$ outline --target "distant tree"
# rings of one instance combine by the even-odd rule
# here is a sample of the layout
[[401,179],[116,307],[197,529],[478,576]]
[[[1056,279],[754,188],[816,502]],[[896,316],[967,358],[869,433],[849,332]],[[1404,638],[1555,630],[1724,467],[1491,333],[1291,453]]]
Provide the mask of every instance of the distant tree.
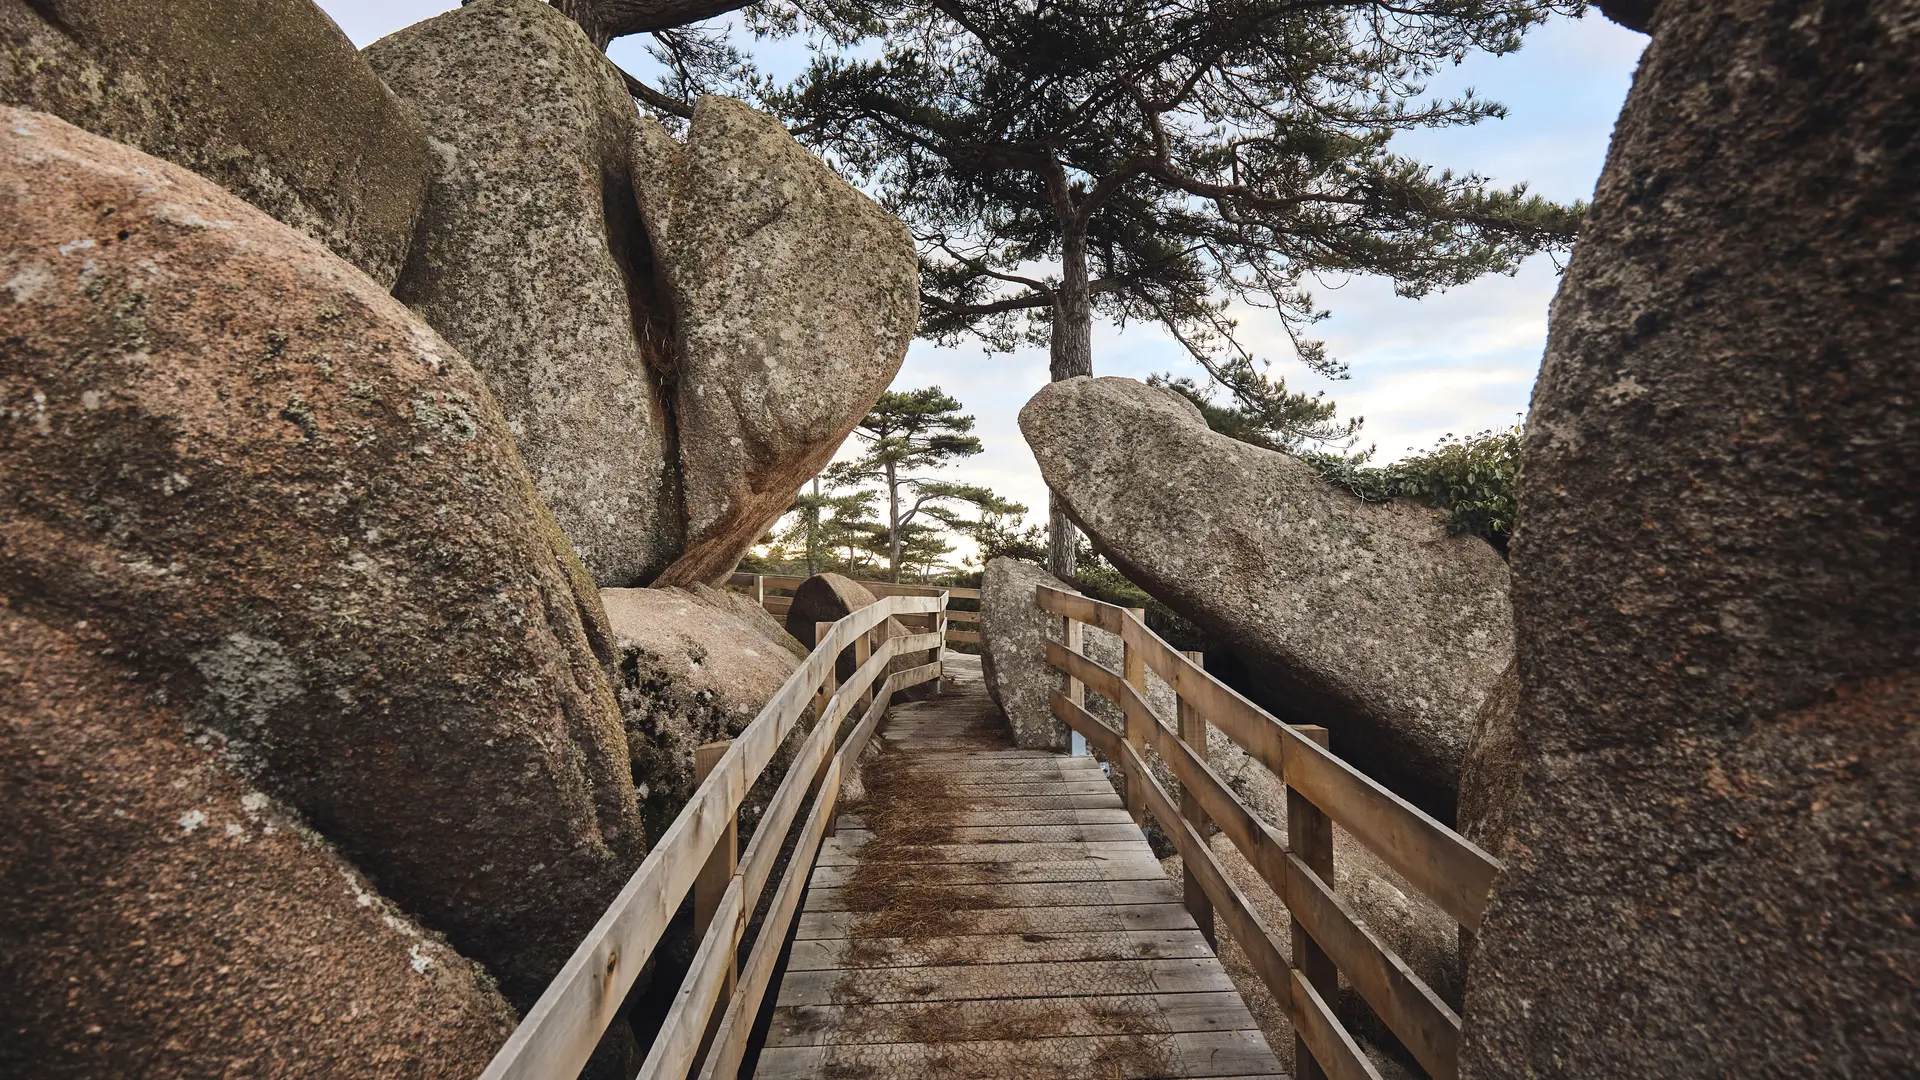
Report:
[[830,485],[851,486],[877,481],[887,498],[888,557],[890,580],[898,581],[902,565],[904,528],[914,523],[923,510],[957,501],[969,501],[969,488],[937,480],[928,473],[983,451],[979,438],[971,435],[974,417],[960,413],[961,404],[936,386],[904,392],[886,391],[852,433],[864,446],[858,458],[833,465],[825,475]]
[[1149,376],[1148,384],[1174,391],[1196,405],[1211,429],[1239,440],[1271,450],[1296,451],[1309,444],[1348,443],[1357,436],[1362,422],[1358,417],[1342,423],[1335,419],[1336,404],[1321,396],[1287,393],[1283,381],[1274,380],[1279,393],[1270,399],[1250,403],[1232,398],[1225,402],[1217,401],[1209,389],[1190,378],[1159,374]]
[[[790,91],[765,96],[803,137],[871,186],[914,227],[922,245],[922,333],[943,342],[974,334],[993,350],[1046,341],[1055,380],[1092,373],[1091,326],[1096,309],[1118,323],[1157,322],[1245,406],[1266,415],[1295,408],[1236,334],[1232,303],[1273,308],[1307,367],[1337,377],[1344,369],[1303,331],[1322,317],[1305,284],[1316,273],[1388,276],[1402,296],[1416,296],[1515,268],[1531,253],[1570,245],[1582,210],[1422,165],[1387,150],[1397,132],[1476,124],[1505,110],[1468,94],[1452,100],[1426,100],[1424,79],[1473,52],[1506,53],[1553,11],[1580,12],[1579,0],[928,0],[767,0],[754,18],[777,33],[812,27],[829,44]],[[1051,513],[1051,569],[1070,579],[1076,550],[1073,528],[1056,497]]]

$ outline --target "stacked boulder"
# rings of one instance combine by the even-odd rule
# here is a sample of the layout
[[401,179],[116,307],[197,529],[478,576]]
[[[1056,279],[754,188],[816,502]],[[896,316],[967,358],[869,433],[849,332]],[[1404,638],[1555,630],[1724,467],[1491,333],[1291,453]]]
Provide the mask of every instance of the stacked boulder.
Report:
[[1247,665],[1255,698],[1286,721],[1328,726],[1334,752],[1438,818],[1453,820],[1462,763],[1476,718],[1514,656],[1507,565],[1489,545],[1471,536],[1448,536],[1430,509],[1402,503],[1368,504],[1320,480],[1303,462],[1212,432],[1194,405],[1179,395],[1124,378],[1076,378],[1045,386],[1020,412],[1020,426],[1050,487],[1105,554],[1155,597],[1221,640]]
[[[583,603],[565,546],[538,502],[485,385],[459,355],[356,268],[200,177],[46,115],[9,108],[0,113],[0,217],[7,240],[9,362],[0,374],[0,467],[6,474],[0,571],[14,613],[41,626],[83,629],[89,655],[110,657],[188,727],[172,735],[216,755],[232,774],[297,811],[402,906],[440,930],[526,1002],[565,957],[644,850],[623,734]],[[186,745],[155,750],[181,761]]]
[[332,20],[308,0],[170,0],[162,10],[118,0],[0,0],[0,102],[30,107],[196,172],[278,219],[316,238],[386,288],[396,281],[428,186],[430,154],[425,130],[375,74]]
[[770,117],[725,98],[698,101],[684,147],[634,109],[619,73],[571,19],[541,0],[478,0],[378,41],[365,54],[374,67],[425,120],[434,152],[433,182],[413,250],[395,292],[472,359],[499,399],[538,489],[601,587],[717,583],[788,506],[797,487],[821,468],[899,370],[919,309],[916,253],[907,228],[826,168]]
[[601,591],[614,643],[615,694],[620,703],[643,818],[650,838],[659,837],[694,790],[693,751],[699,745],[736,736],[760,712],[804,659],[807,651],[763,608],[737,593],[698,584],[690,588],[608,589]]
[[[690,789],[690,745],[739,730],[799,661],[776,623],[705,586],[750,545],[890,380],[903,355],[916,304],[913,247],[903,228],[815,162],[766,116],[704,101],[683,161],[650,135],[611,67],[574,25],[534,0],[482,0],[359,53],[308,0],[182,1],[159,13],[91,0],[0,0],[0,314],[9,343],[0,400],[0,702],[14,725],[0,736],[10,775],[0,928],[19,976],[1,987],[0,1071],[201,1076],[272,1067],[285,1075],[473,1076],[604,908]],[[603,598],[681,565],[682,592]],[[750,153],[752,169],[727,188],[728,153]],[[739,304],[753,333],[720,332]]]

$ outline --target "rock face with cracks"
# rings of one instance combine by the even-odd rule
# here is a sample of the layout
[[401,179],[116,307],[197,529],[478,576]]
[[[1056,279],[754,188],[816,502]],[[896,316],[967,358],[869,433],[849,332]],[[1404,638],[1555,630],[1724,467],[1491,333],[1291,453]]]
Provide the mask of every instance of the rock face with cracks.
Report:
[[429,156],[425,129],[396,100],[337,26],[309,0],[172,0],[161,7],[111,0],[0,0],[0,102],[52,113],[75,125],[197,172],[279,219],[322,241],[385,287],[392,287],[406,253],[427,186]]
[[1898,0],[1818,6],[1663,0],[1558,299],[1528,425],[1513,564],[1520,681],[1518,785],[1500,878],[1469,969],[1464,1076],[1911,1076],[1920,1048],[1913,1003],[1920,978],[1920,727],[1919,426],[1920,220],[1920,76],[1912,60],[1920,2]]
[[1017,747],[1065,752],[1071,747],[1071,730],[1053,716],[1049,704],[1051,693],[1064,687],[1062,675],[1045,663],[1044,652],[1047,641],[1062,641],[1062,619],[1037,608],[1034,595],[1038,585],[1068,587],[1039,566],[1002,556],[989,561],[984,570],[981,587],[981,662],[984,683],[990,697],[1005,715]]
[[291,805],[398,903],[490,968],[523,1004],[553,974],[641,856],[643,845],[597,599],[537,498],[484,383],[459,354],[358,270],[201,177],[43,114],[0,108],[0,311],[8,344],[0,391],[0,588],[22,614],[56,626],[87,620],[90,637],[140,672],[154,695],[187,715],[243,777]]
[[792,502],[794,492],[821,469],[899,371],[919,316],[917,258],[910,231],[798,144],[776,119],[729,98],[707,96],[697,101],[684,148],[651,120],[640,123],[634,171],[657,269],[672,307],[680,471],[684,478],[685,548],[658,584],[716,583]]
[[1448,537],[1427,508],[1404,503],[1367,504],[1321,481],[1300,461],[1211,432],[1189,401],[1126,378],[1079,378],[1048,384],[1022,410],[1019,423],[1049,486],[1107,556],[1154,596],[1224,641],[1249,665],[1264,704],[1286,721],[1327,725],[1334,752],[1437,816],[1451,820],[1463,756],[1476,713],[1513,655],[1507,565],[1477,537]]
[[700,744],[734,737],[750,723],[798,666],[806,653],[770,614],[745,596],[702,585],[687,589],[608,589],[601,592],[614,638],[616,691],[622,710],[635,779],[650,838],[659,836],[672,821],[694,790],[693,751]]
[[478,1074],[513,1027],[513,1015],[480,969],[379,897],[370,883],[273,799],[236,778],[205,738],[189,741],[189,707],[165,701],[164,686],[130,660],[109,659],[119,639],[93,621],[62,619],[63,631],[0,603],[0,796],[5,826],[0,832],[0,947],[8,958],[0,995],[0,1074],[79,1079],[116,1075],[182,1080],[237,1075],[325,1078],[353,1075],[461,1080]]
[[614,67],[573,22],[541,0],[479,0],[384,37],[365,51],[374,69],[424,118],[433,142],[433,181],[414,247],[394,292],[478,367],[498,400],[538,490],[599,585],[619,587],[649,584],[681,550],[680,496],[666,372],[668,320],[654,293],[651,249],[640,223],[629,156],[639,116]]

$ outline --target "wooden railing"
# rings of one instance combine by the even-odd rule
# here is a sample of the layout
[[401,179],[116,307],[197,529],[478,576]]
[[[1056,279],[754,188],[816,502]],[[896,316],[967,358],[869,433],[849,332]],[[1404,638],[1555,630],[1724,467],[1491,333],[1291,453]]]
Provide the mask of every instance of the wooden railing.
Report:
[[[1052,693],[1052,711],[1124,773],[1128,809],[1155,818],[1180,852],[1188,875],[1188,904],[1204,928],[1217,916],[1240,945],[1264,983],[1289,1014],[1296,1036],[1296,1078],[1378,1079],[1378,1074],[1332,1011],[1340,972],[1435,1080],[1457,1080],[1461,1018],[1362,922],[1333,890],[1333,823],[1337,822],[1461,925],[1477,930],[1500,864],[1479,848],[1332,755],[1325,747],[1325,730],[1284,724],[1207,674],[1192,658],[1170,647],[1128,610],[1045,585],[1035,596],[1040,609],[1066,618],[1063,642],[1047,642],[1046,661],[1067,676],[1066,690]],[[1287,785],[1287,837],[1245,807],[1206,761],[1206,727],[1211,722]],[[1204,837],[1211,819],[1292,913],[1292,948],[1286,951],[1215,858]],[[1122,639],[1124,672],[1113,672],[1078,652],[1079,624],[1094,625]],[[1178,731],[1153,712],[1144,699],[1149,668],[1179,696]],[[1116,733],[1084,710],[1082,687],[1111,700],[1124,716],[1124,731]],[[1144,763],[1150,746],[1183,786],[1182,806],[1177,808]]]
[[[736,573],[729,578],[728,584],[744,590],[773,615],[784,617],[791,606],[793,592],[807,579],[803,576]],[[981,594],[979,589],[855,579],[877,597],[894,595],[931,596],[943,593],[954,599],[978,601]],[[972,629],[948,629],[946,641],[980,644],[980,612],[949,608],[946,621],[966,625]]]
[[[571,1080],[583,1067],[690,890],[694,892],[697,952],[638,1075],[644,1080],[686,1077],[697,1065],[704,1080],[734,1080],[821,842],[830,834],[843,771],[861,754],[896,690],[941,678],[939,631],[881,639],[888,617],[930,616],[937,627],[946,608],[946,595],[892,595],[823,627],[814,650],[737,738],[700,748],[696,765],[704,776],[684,808],[483,1073],[483,1080]],[[817,719],[770,800],[744,853],[736,851],[738,814],[745,796],[811,704]],[[750,953],[742,966],[736,953],[794,820],[811,804]],[[935,649],[935,662],[883,676],[895,656]],[[844,685],[836,685],[836,657],[851,647],[860,664]],[[863,710],[852,732],[840,742],[841,722],[858,707]]]

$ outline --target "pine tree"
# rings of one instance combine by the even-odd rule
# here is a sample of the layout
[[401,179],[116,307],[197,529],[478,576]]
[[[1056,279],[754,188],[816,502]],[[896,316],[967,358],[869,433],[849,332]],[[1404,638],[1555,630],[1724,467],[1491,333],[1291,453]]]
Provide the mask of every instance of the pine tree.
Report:
[[865,445],[859,458],[834,465],[826,475],[829,483],[840,487],[878,481],[888,500],[887,549],[890,579],[900,581],[903,553],[903,531],[928,507],[969,499],[961,486],[940,482],[925,474],[983,451],[979,438],[970,435],[975,419],[960,412],[961,404],[936,386],[905,392],[886,391],[852,433]]
[[[1476,124],[1505,110],[1470,93],[1452,100],[1426,99],[1424,79],[1471,52],[1508,53],[1552,11],[1580,12],[1578,0],[960,0],[891,4],[849,0],[771,0],[757,17],[774,30],[814,27],[830,44],[791,91],[767,97],[803,137],[869,185],[914,227],[922,245],[922,333],[944,342],[974,334],[996,350],[1045,340],[1054,379],[1092,374],[1091,327],[1095,310],[1119,323],[1158,322],[1247,407],[1279,416],[1287,398],[1236,335],[1233,303],[1273,308],[1307,367],[1338,377],[1345,369],[1304,332],[1322,316],[1305,285],[1313,274],[1381,274],[1411,298],[1517,267],[1530,253],[1569,246],[1582,210],[1433,168],[1389,152],[1396,132]],[[1054,500],[1051,564],[1056,575],[1072,578],[1075,530]],[[1341,429],[1306,427],[1298,433],[1315,438]]]

